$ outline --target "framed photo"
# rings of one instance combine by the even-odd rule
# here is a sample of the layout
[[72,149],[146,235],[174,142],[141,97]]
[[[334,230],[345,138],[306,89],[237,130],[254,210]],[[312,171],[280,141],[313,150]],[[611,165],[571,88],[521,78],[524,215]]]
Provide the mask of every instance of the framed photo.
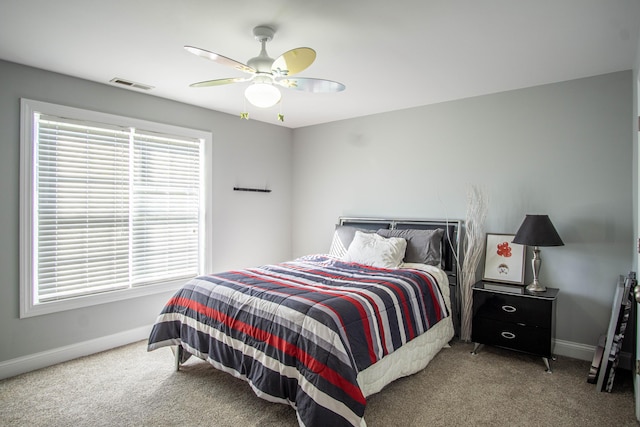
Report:
[[526,250],[526,246],[512,243],[515,234],[496,234],[486,233],[485,260],[483,280],[523,285],[524,283],[524,262]]

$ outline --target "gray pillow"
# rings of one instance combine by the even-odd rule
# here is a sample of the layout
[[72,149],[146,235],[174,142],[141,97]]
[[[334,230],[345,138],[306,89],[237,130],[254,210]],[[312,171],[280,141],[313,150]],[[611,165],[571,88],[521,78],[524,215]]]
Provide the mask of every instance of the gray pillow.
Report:
[[404,238],[407,242],[407,246],[405,254],[404,262],[411,263],[421,263],[436,266],[442,268],[442,240],[444,233],[443,229],[438,228],[433,230],[401,229],[392,230],[386,229],[380,229],[376,233],[384,237],[397,237]]

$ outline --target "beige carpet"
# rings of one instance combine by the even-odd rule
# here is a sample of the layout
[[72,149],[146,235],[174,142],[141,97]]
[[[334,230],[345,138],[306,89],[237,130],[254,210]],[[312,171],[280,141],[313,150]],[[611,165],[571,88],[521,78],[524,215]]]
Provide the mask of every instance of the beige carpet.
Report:
[[[145,341],[1,381],[0,386],[0,426],[205,426],[238,427],[298,426],[294,411],[288,406],[270,403],[256,397],[246,383],[214,369],[204,362],[192,358],[179,371],[174,373],[172,353],[168,348],[146,353]],[[636,426],[632,380],[629,371],[618,371],[613,393],[595,393],[595,386],[586,382],[589,363],[561,357],[553,364],[554,374],[545,374],[541,359],[485,346],[477,356],[470,355],[472,344],[456,342],[450,348],[442,350],[424,371],[392,383],[380,393],[370,397],[365,416],[368,426]]]

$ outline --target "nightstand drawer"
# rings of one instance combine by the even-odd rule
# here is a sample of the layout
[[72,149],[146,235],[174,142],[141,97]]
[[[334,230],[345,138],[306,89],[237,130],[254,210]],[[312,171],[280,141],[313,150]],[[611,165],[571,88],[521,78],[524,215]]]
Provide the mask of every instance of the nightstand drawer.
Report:
[[516,324],[551,329],[552,314],[552,301],[541,298],[524,298],[521,296],[476,290],[474,293],[473,310],[473,314],[474,318],[479,317]]
[[534,354],[544,357],[552,357],[550,333],[548,329],[524,326],[522,325],[499,321],[487,318],[474,318],[472,329],[472,340],[475,342],[492,345]]

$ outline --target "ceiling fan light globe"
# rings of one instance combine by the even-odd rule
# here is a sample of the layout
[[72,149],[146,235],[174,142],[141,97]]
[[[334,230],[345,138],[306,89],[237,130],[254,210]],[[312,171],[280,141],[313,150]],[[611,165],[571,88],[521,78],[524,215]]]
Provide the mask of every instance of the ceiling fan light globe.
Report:
[[245,97],[251,104],[259,108],[268,108],[277,104],[281,98],[281,93],[274,85],[265,83],[255,83],[248,86],[245,91]]

